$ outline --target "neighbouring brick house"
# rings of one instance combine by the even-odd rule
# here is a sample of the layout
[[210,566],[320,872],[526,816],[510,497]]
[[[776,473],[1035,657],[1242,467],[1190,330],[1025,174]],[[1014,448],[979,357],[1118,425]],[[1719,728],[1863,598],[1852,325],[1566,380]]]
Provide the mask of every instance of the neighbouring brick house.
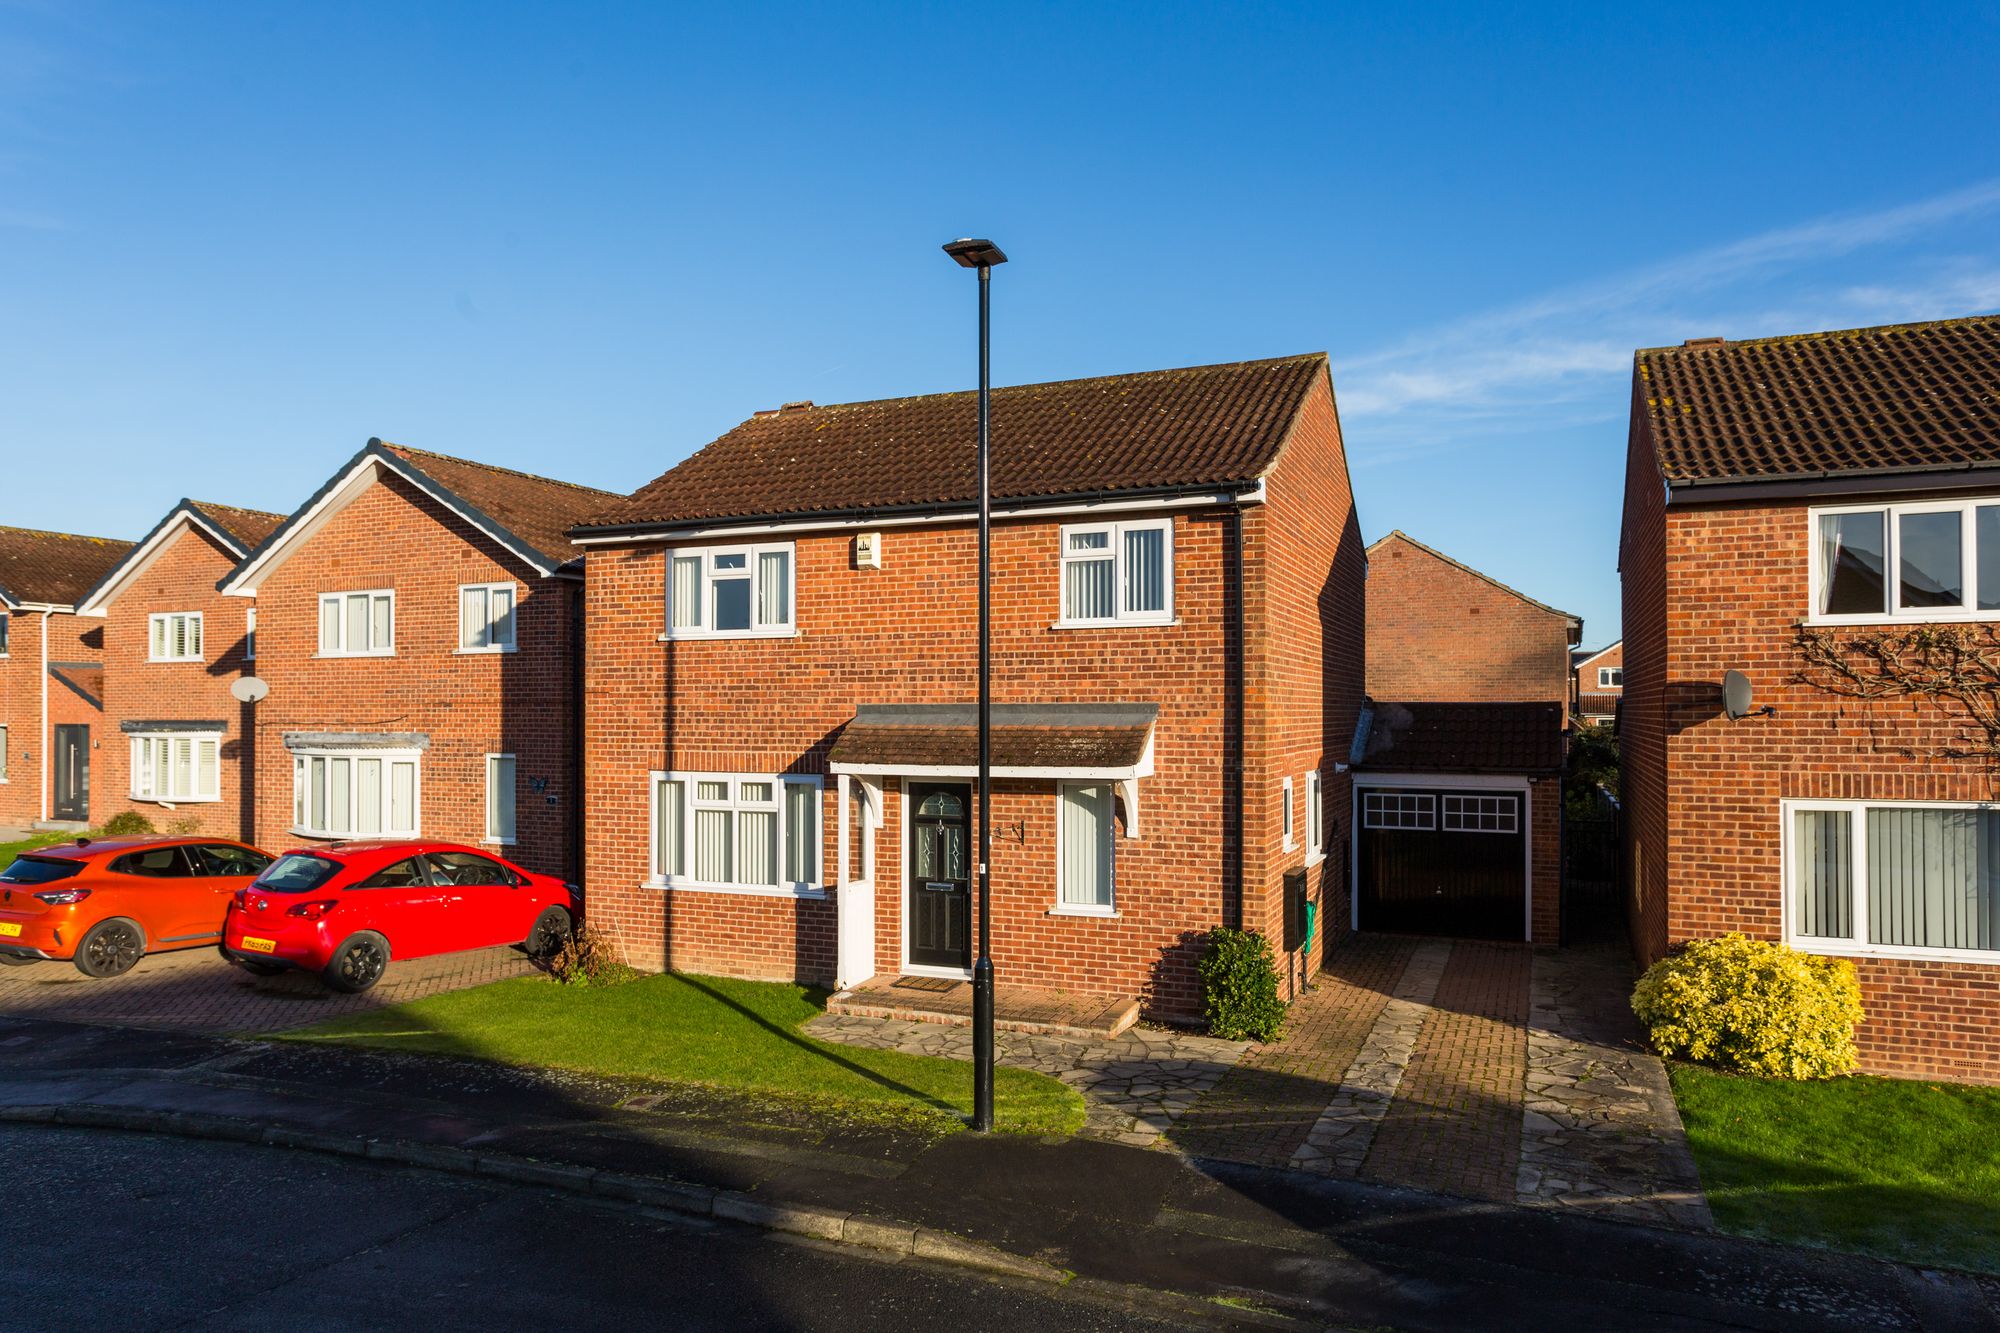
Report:
[[1396,530],[1367,548],[1367,703],[1351,754],[1356,808],[1354,927],[1556,943],[1561,930],[1562,768],[1570,688],[1570,653],[1581,633],[1581,619],[1534,599]]
[[221,595],[216,584],[284,520],[282,515],[183,499],[83,597],[77,616],[97,620],[102,639],[104,729],[97,757],[94,817],[100,820],[127,809],[143,813],[158,827],[232,838],[253,838],[250,752],[255,709],[231,695],[232,684],[254,670],[255,605]]
[[[1274,939],[1293,985],[1314,966],[1326,929],[1305,949],[1299,899],[1309,897],[1333,930],[1348,917],[1341,871],[1350,804],[1343,766],[1362,696],[1363,556],[1326,357],[1312,356],[996,389],[994,393],[994,952],[1001,984],[1135,997],[1156,1015],[1187,1018],[1199,1009],[1193,963],[1210,928],[1241,923]],[[589,551],[586,734],[589,916],[640,966],[851,985],[876,976],[968,976],[976,680],[975,395],[952,394],[759,413],[572,534]],[[1285,878],[1297,877],[1288,923]]]
[[576,743],[582,589],[580,553],[564,536],[567,527],[618,498],[607,492],[372,440],[221,580],[221,593],[254,601],[257,611],[256,671],[270,692],[255,708],[256,841],[274,849],[306,840],[374,835],[431,837],[494,846],[535,872],[575,875],[580,753]]
[[83,824],[98,816],[92,800],[92,767],[103,732],[102,627],[75,614],[77,601],[131,550],[131,542],[0,526],[0,825],[26,826],[41,823]]
[[[1992,733],[1965,710],[1991,717],[2000,604],[2000,316],[1932,323],[1736,342],[1710,339],[1637,352],[1621,550],[1627,664],[1620,723],[1634,945],[1648,963],[1679,942],[1737,931],[1855,960],[1868,1013],[1858,1035],[1866,1070],[2000,1083],[2000,767]],[[1743,672],[1755,695],[1744,716],[1725,714],[1723,682],[1730,671]]]
[[1583,722],[1590,725],[1606,725],[1615,721],[1618,703],[1623,693],[1623,639],[1595,651],[1579,650],[1573,654],[1573,685],[1572,712]]

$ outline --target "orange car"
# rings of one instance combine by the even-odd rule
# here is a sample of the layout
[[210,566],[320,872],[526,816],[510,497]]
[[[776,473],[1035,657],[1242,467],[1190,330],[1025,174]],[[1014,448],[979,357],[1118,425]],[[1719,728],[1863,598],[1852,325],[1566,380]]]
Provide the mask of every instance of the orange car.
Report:
[[0,872],[0,964],[25,964],[40,960],[71,960],[88,977],[112,977],[128,971],[147,953],[216,944],[234,893],[247,885],[273,860],[268,854],[240,842],[190,837],[91,840],[79,837],[74,844],[50,845],[25,853]]

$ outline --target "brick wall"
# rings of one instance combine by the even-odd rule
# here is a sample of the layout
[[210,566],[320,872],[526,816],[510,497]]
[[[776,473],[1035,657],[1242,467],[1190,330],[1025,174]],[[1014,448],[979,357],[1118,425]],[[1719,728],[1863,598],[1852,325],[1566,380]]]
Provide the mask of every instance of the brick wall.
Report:
[[[304,841],[291,832],[293,763],[282,736],[288,731],[419,732],[431,739],[421,761],[420,830],[427,837],[477,844],[485,833],[485,761],[490,752],[516,755],[517,844],[501,852],[532,871],[573,876],[572,650],[581,586],[573,579],[541,577],[455,515],[392,474],[379,478],[315,532],[302,548],[264,576],[258,589],[257,670],[271,691],[256,710],[256,824],[259,843],[275,851]],[[318,594],[384,588],[395,590],[394,657],[318,658]],[[517,652],[458,653],[458,586],[511,580],[517,585]]]
[[1444,559],[1396,533],[1370,548],[1366,580],[1367,693],[1375,699],[1400,702],[1504,702],[1545,700],[1567,705],[1569,697],[1568,619]]
[[1642,966],[1657,960],[1668,948],[1666,693],[1668,644],[1664,489],[1642,400],[1635,385],[1620,550],[1623,651],[1626,672],[1618,724],[1621,765],[1620,785],[1624,808],[1623,855],[1629,925],[1634,951]]
[[[8,780],[0,786],[0,824],[26,827],[43,817],[45,799],[53,801],[45,765],[52,750],[53,728],[58,725],[87,725],[93,746],[101,746],[104,719],[100,709],[51,676],[47,681],[47,731],[43,730],[42,634],[49,635],[47,661],[101,663],[102,629],[98,622],[61,612],[19,611],[12,613],[9,654],[0,660],[0,726],[7,727]],[[92,819],[102,818],[97,796],[102,786],[101,747],[91,750]]]
[[1623,685],[1599,686],[1598,681],[1598,670],[1622,668],[1624,664],[1624,648],[1622,640],[1580,666],[1575,674],[1577,692],[1582,695],[1600,695],[1616,697],[1622,694]]

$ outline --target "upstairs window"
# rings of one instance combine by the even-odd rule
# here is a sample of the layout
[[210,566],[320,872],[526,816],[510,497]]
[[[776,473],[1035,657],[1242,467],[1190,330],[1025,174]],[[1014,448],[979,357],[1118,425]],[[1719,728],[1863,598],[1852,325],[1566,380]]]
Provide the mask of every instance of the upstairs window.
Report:
[[248,661],[254,661],[256,656],[255,644],[256,640],[256,607],[252,605],[246,609],[246,619],[244,659]]
[[157,662],[202,661],[202,612],[180,612],[149,615],[149,660]]
[[681,548],[668,553],[667,638],[737,637],[783,635],[793,633],[793,545],[789,544],[724,548]]
[[1600,689],[1622,688],[1622,668],[1610,667],[1600,667],[1597,672],[1597,684]]
[[323,657],[389,655],[394,652],[394,594],[392,590],[367,591],[321,594],[319,598],[319,655]]
[[1937,622],[2000,619],[2000,500],[1839,507],[1812,511],[1811,620],[1822,623],[1859,623],[1894,620]]
[[1169,518],[1126,522],[1066,525],[1061,530],[1061,625],[1083,625],[1165,623],[1173,618],[1173,522]]
[[515,621],[516,585],[509,583],[460,586],[459,607],[460,620],[459,647],[462,652],[510,652],[516,648]]
[[0,611],[0,658],[9,655],[9,643],[10,615],[4,611]]

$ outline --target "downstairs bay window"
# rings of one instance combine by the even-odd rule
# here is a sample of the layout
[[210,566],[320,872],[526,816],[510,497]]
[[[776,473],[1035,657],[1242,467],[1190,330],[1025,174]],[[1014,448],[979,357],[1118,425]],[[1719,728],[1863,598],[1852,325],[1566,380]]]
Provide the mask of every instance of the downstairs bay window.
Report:
[[674,772],[653,774],[651,802],[652,846],[650,883],[658,887],[802,896],[823,894],[821,863],[821,778],[807,775],[780,776]]
[[1785,933],[1788,942],[1802,949],[1837,954],[2000,962],[2000,805],[1797,801],[1784,803],[1786,880]]
[[294,752],[294,832],[307,836],[334,838],[382,836],[411,837],[419,833],[420,795],[420,752],[415,750],[351,750]]
[[219,801],[219,734],[211,733],[150,733],[131,737],[130,796],[135,800],[171,804]]

